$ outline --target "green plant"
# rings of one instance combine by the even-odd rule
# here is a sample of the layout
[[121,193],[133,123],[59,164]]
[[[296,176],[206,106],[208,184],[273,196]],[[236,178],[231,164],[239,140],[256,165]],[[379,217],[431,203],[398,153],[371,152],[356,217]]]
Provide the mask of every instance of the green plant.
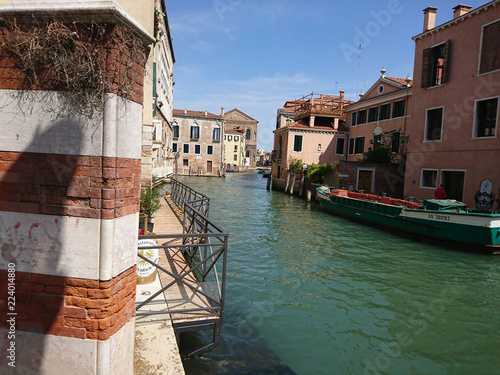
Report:
[[388,147],[380,146],[373,149],[369,149],[366,153],[366,157],[363,161],[369,162],[385,164],[391,162],[391,151]]
[[331,173],[334,169],[334,166],[330,164],[326,163],[320,165],[316,164],[313,164],[309,166],[306,172],[306,178],[310,180],[311,182],[316,183],[322,183],[324,182],[324,178],[327,173]]
[[289,167],[290,171],[295,172],[299,172],[302,170],[303,166],[303,164],[302,159],[292,157],[292,158],[289,159]]
[[150,223],[152,219],[161,206],[160,199],[160,193],[156,190],[149,186],[142,189],[140,197],[140,209],[147,217]]

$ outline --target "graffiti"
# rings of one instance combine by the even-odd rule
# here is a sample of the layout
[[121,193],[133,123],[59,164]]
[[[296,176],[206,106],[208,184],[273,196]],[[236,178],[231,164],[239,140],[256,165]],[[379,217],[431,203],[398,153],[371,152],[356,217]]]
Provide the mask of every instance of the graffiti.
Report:
[[483,180],[480,185],[480,190],[476,192],[475,196],[476,208],[478,210],[484,212],[490,211],[495,201],[495,196],[492,192],[492,183],[488,180]]

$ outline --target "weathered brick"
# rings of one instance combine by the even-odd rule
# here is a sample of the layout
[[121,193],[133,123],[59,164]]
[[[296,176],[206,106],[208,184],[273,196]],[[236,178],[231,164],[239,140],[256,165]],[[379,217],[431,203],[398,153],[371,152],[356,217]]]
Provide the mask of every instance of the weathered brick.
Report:
[[67,279],[66,277],[66,285],[78,287],[89,288],[95,288],[93,289],[99,288],[99,280],[93,280],[76,278],[72,278],[68,277]]
[[47,333],[60,336],[71,337],[79,338],[84,339],[86,336],[86,329],[82,328],[70,327],[61,327],[57,326],[55,327],[51,327],[51,328],[47,330]]

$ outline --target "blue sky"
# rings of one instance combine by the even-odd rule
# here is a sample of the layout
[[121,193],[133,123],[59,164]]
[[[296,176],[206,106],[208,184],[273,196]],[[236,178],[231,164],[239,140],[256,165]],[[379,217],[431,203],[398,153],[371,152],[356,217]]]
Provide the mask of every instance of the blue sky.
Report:
[[[347,99],[356,100],[358,92],[367,90],[379,77],[382,66],[386,68],[387,76],[404,78],[409,74],[413,78],[414,43],[411,38],[423,31],[423,9],[429,6],[438,7],[436,25],[450,21],[453,16],[452,8],[461,1],[429,0],[340,1],[326,0],[166,0],[167,12],[172,34],[176,63],[174,67],[174,108],[207,111],[219,114],[222,106],[227,110],[236,108],[259,121],[257,147],[271,152],[277,111],[288,100],[297,99],[312,92],[337,95],[340,89],[344,91]],[[476,8],[486,3],[486,0],[468,0],[466,4]],[[362,45],[361,58],[358,58],[358,44]]]

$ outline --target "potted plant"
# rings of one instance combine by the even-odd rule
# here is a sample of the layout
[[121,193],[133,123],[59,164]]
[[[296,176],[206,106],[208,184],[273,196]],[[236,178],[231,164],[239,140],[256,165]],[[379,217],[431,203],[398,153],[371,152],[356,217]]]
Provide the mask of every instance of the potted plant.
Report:
[[154,189],[150,186],[141,189],[140,200],[140,210],[143,214],[147,216],[148,225],[147,226],[147,231],[152,233],[154,224],[153,226],[152,220],[156,213],[161,207],[160,199],[160,195],[158,191]]

